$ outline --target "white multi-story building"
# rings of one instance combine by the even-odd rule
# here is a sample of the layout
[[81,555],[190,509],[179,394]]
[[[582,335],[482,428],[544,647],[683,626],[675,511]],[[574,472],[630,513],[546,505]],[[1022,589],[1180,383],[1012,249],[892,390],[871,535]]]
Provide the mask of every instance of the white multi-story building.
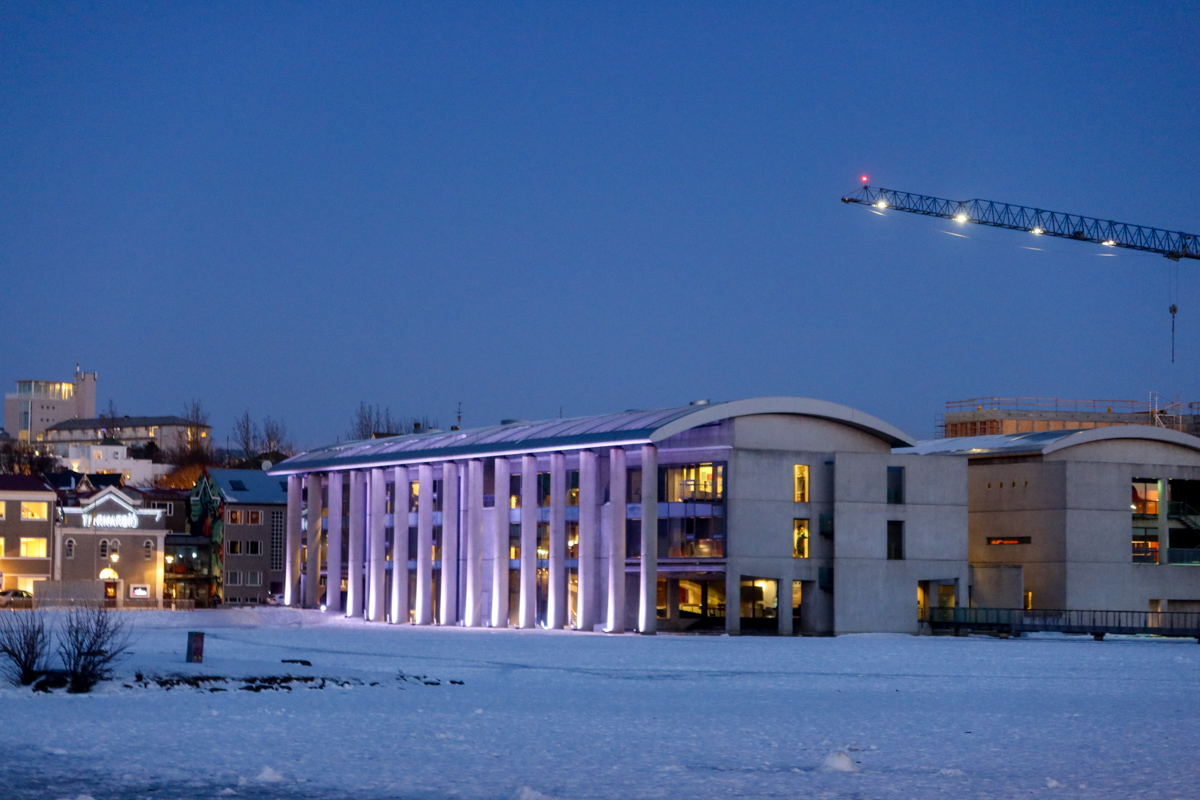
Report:
[[[816,400],[786,396],[542,422],[516,422],[472,430],[426,433],[331,445],[294,456],[269,471],[288,481],[286,603],[316,608],[322,593],[321,574],[346,587],[346,613],[373,621],[642,631],[764,628],[782,633],[917,632],[919,604],[966,604],[968,580],[966,462],[892,452],[915,441],[885,422],[851,408]],[[326,610],[343,614],[340,592],[327,591]]]
[[66,382],[25,379],[17,381],[17,391],[5,395],[4,430],[17,441],[35,443],[43,441],[46,431],[55,424],[68,420],[95,417],[95,407],[97,374],[81,372],[78,365],[72,381]]

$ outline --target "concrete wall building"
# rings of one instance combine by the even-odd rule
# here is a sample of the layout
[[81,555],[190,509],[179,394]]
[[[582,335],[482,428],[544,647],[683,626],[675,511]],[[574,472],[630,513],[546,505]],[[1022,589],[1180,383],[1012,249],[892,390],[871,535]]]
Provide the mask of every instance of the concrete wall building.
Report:
[[345,576],[345,608],[340,593],[326,592],[326,610],[376,621],[607,630],[766,629],[783,633],[917,632],[919,603],[964,604],[968,596],[966,461],[894,453],[891,448],[915,442],[883,421],[843,406],[804,398],[759,399],[544,422],[513,422],[476,430],[425,433],[333,445],[292,457],[269,471],[287,482],[285,602],[315,608],[323,592],[320,575]]
[[[54,580],[67,588],[90,584],[103,589],[102,595],[109,604],[116,607],[135,604],[161,606],[163,601],[165,528],[163,509],[143,508],[141,499],[116,487],[107,487],[86,500],[81,506],[62,507],[62,521],[56,529],[54,547]],[[61,599],[69,599],[60,591],[56,591]]]
[[1121,426],[1096,429],[934,440],[898,452],[956,456],[968,462],[969,555],[972,572],[971,604],[977,607],[1150,611],[1200,611],[1200,438],[1160,427]]
[[168,464],[156,464],[150,459],[138,459],[130,457],[126,445],[113,439],[106,439],[97,444],[89,445],[68,445],[66,454],[57,458],[60,466],[71,471],[86,474],[121,474],[126,485],[145,487],[153,486],[158,478],[169,473],[174,467]]
[[52,578],[52,547],[54,527],[57,516],[57,496],[53,488],[40,477],[17,475],[0,475],[0,589],[19,589],[34,593],[34,583]]
[[81,372],[78,366],[72,382],[62,382],[26,379],[18,380],[16,391],[5,395],[4,427],[9,436],[19,441],[34,443],[42,441],[47,430],[55,424],[67,420],[94,417],[97,374]]

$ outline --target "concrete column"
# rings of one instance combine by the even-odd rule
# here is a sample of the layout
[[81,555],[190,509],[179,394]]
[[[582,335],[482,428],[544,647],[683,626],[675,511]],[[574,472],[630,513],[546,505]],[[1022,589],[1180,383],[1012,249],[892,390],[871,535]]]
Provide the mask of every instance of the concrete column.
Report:
[[1161,479],[1157,482],[1159,499],[1157,521],[1159,549],[1159,564],[1165,565],[1169,563],[1169,533],[1170,529],[1168,496],[1169,492],[1169,480]]
[[347,617],[361,618],[363,614],[363,573],[365,522],[365,477],[361,471],[351,471],[349,481],[349,525],[348,538]]
[[655,634],[657,627],[656,606],[657,602],[658,486],[657,448],[653,445],[643,445],[642,450],[641,482],[642,490],[640,587],[639,602],[639,631],[644,634]]
[[369,474],[370,478],[368,497],[369,545],[369,572],[368,619],[373,622],[383,622],[385,618],[386,574],[385,519],[386,507],[386,492],[385,473],[383,469],[372,469]]
[[777,583],[777,612],[778,634],[782,636],[791,636],[793,632],[793,607],[792,602],[793,584],[791,580],[780,579]]
[[408,467],[396,467],[393,472],[394,488],[393,518],[392,587],[390,603],[390,623],[395,624],[408,623],[409,614],[408,591],[409,512],[410,480]]
[[[443,469],[442,536],[441,561],[440,624],[454,626],[458,619],[458,594],[459,530],[461,498],[459,465],[453,462],[445,462]],[[430,548],[432,545],[432,528],[430,534]]]
[[494,507],[493,520],[494,552],[492,578],[491,626],[495,628],[509,627],[509,554],[508,550],[510,515],[510,464],[507,458],[495,458],[494,463]]
[[433,482],[431,465],[424,464],[418,466],[418,516],[416,558],[416,581],[414,619],[417,625],[430,625],[433,621],[432,560],[433,537],[432,508]]
[[551,629],[562,629],[566,623],[568,608],[568,599],[566,589],[565,562],[566,541],[565,532],[565,504],[566,482],[565,457],[564,453],[551,453],[550,461],[551,500],[549,530],[549,577],[547,619],[547,627]]
[[307,498],[307,556],[304,604],[306,608],[319,608],[320,587],[319,583],[320,571],[322,499],[322,483],[320,474],[311,473],[306,475],[303,482]]
[[538,507],[537,500],[537,460],[535,456],[526,455],[521,458],[521,506],[520,539],[520,584],[518,625],[522,628],[534,628],[536,624],[536,576]]
[[610,449],[609,486],[610,510],[610,550],[608,584],[607,632],[624,633],[626,628],[625,612],[626,594],[625,582],[626,556],[626,529],[627,509],[626,486],[626,451],[620,447]]
[[585,631],[593,631],[599,616],[597,605],[597,542],[598,506],[597,461],[596,454],[590,450],[580,451],[580,465],[578,569],[578,607],[577,629]]
[[483,461],[474,459],[468,462],[468,469],[466,517],[466,552],[464,625],[468,627],[479,627],[483,621],[482,610],[483,502]]
[[727,564],[726,571],[726,632],[730,635],[740,635],[740,588],[741,574],[731,569],[731,565]]
[[287,479],[288,487],[287,498],[286,539],[285,585],[285,606],[300,607],[301,600],[299,592],[301,569],[302,509],[302,477],[298,475],[289,475]]
[[327,511],[328,527],[326,535],[327,543],[327,553],[326,557],[327,571],[326,613],[333,615],[342,613],[342,605],[340,588],[342,571],[343,472],[330,472],[328,479],[328,490]]

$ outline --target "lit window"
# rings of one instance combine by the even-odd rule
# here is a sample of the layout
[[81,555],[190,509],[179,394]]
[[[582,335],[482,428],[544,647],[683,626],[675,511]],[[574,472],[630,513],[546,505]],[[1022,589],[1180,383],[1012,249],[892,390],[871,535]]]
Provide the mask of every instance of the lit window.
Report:
[[[75,540],[68,538],[64,544],[64,557],[67,559],[73,559],[75,551]],[[2,550],[2,546],[0,546],[0,550]]]
[[1153,516],[1157,515],[1159,510],[1159,489],[1157,481],[1148,481],[1139,479],[1132,482],[1132,491],[1131,510],[1134,515]]
[[21,502],[21,519],[35,521],[48,519],[48,502]]
[[798,464],[794,466],[794,502],[809,502],[809,465]]
[[47,558],[47,540],[44,538],[20,538],[20,558]]
[[1010,545],[1031,544],[1031,537],[1025,536],[1023,537],[991,537],[987,538],[987,545]]
[[227,512],[227,522],[232,525],[243,524],[245,511],[237,510],[232,510],[232,509]]
[[793,558],[809,558],[809,519],[794,519],[793,530]]
[[262,525],[262,511],[248,511],[248,524],[253,525]]
[[145,561],[153,561],[154,557],[155,545],[152,540],[146,540],[143,545],[144,551],[144,557]]
[[659,470],[664,479],[663,484],[664,495],[660,498],[668,502],[711,501],[723,499],[723,464],[702,463],[696,464],[663,467]]
[[0,501],[0,521],[5,520],[6,508],[6,504],[4,501]]
[[4,538],[0,536],[0,558],[4,558]]

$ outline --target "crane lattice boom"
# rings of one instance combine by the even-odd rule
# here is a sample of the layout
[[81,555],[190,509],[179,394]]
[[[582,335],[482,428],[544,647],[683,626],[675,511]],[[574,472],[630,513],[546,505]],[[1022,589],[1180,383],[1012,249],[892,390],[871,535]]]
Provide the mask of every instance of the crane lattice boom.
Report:
[[1157,253],[1175,261],[1183,258],[1200,259],[1200,236],[1176,231],[1168,231],[1142,226],[979,199],[956,201],[881,188],[863,186],[858,192],[842,198],[843,203],[855,203],[930,216],[1100,244]]

